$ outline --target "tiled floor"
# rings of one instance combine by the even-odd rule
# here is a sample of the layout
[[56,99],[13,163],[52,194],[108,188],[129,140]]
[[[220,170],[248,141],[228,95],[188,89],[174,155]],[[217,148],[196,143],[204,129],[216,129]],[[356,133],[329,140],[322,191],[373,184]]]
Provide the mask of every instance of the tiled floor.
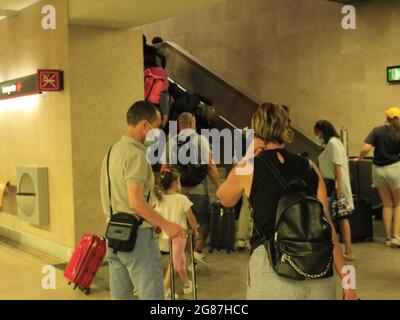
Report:
[[[91,295],[87,296],[79,291],[74,291],[67,284],[59,268],[56,272],[56,290],[43,290],[42,285],[43,276],[42,269],[45,265],[56,265],[57,261],[32,251],[28,251],[17,248],[0,238],[0,299],[46,299],[50,300],[57,299],[61,300],[70,299],[84,300],[89,299],[109,299],[108,285],[107,281],[108,275],[107,267],[102,267],[100,271]],[[357,286],[359,297],[364,300],[371,299],[400,299],[400,249],[390,249],[383,245],[383,238],[378,236],[382,234],[382,225],[379,221],[375,226],[375,242],[355,244],[354,249],[357,259],[355,264],[357,271]],[[249,258],[248,252],[236,252],[229,255],[224,252],[216,252],[207,255],[213,270],[208,272],[199,269],[198,276],[199,299],[245,299],[246,271]],[[338,293],[340,298],[340,288],[338,282]],[[190,295],[184,298],[190,299]]]

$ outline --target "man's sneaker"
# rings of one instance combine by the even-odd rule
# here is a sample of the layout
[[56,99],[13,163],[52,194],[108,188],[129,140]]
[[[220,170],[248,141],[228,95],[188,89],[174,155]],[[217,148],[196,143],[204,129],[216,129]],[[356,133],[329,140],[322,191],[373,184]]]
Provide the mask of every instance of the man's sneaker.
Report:
[[394,247],[399,248],[400,246],[400,237],[396,236],[393,238],[392,238],[391,242],[391,246]]
[[209,263],[207,259],[204,255],[204,254],[198,252],[194,252],[194,257],[195,261],[196,261],[200,264],[207,267],[208,269],[209,267]]
[[[165,300],[172,300],[172,298],[171,289],[167,289],[165,293]],[[176,301],[179,297],[176,293],[175,295],[175,299]]]
[[189,280],[188,282],[184,284],[183,291],[184,294],[187,295],[192,293],[193,291],[193,285],[192,281]]
[[389,247],[391,247],[392,244],[392,240],[390,239],[386,239],[385,241],[385,245]]

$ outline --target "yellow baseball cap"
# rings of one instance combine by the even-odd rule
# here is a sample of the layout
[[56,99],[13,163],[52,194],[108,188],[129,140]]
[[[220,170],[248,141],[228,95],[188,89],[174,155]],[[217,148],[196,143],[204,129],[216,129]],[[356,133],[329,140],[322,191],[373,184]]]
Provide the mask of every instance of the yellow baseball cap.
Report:
[[392,107],[385,111],[386,115],[391,119],[395,118],[396,117],[400,119],[400,108],[396,107]]

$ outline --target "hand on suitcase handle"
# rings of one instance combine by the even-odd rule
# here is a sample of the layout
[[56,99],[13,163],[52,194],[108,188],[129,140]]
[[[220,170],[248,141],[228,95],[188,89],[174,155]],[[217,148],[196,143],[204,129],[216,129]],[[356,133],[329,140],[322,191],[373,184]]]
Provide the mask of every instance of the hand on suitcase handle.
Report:
[[183,228],[179,225],[175,223],[169,223],[165,226],[164,230],[170,238],[185,237],[186,235],[187,230]]

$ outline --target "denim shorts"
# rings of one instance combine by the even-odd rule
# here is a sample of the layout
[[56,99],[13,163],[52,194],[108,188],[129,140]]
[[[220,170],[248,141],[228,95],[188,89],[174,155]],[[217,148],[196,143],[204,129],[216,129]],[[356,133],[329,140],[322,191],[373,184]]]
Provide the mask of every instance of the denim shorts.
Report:
[[298,281],[278,276],[272,268],[265,247],[262,245],[255,249],[251,257],[248,270],[247,297],[248,300],[336,300],[336,281],[335,277],[305,281]]
[[201,226],[206,226],[210,225],[211,215],[211,211],[210,198],[208,194],[202,195],[185,194],[193,204],[192,209],[197,221],[200,225]]
[[163,270],[161,263],[161,256],[157,239],[153,228],[139,228],[136,245],[134,250],[130,252],[119,252],[115,255],[110,248],[107,247],[109,263],[111,297],[114,299],[133,299],[133,289],[135,288],[141,300],[164,300]]
[[373,180],[373,185],[376,189],[377,188],[383,185],[388,185],[391,189],[395,190],[400,189],[400,162],[390,165],[381,167],[374,165],[372,170]]

